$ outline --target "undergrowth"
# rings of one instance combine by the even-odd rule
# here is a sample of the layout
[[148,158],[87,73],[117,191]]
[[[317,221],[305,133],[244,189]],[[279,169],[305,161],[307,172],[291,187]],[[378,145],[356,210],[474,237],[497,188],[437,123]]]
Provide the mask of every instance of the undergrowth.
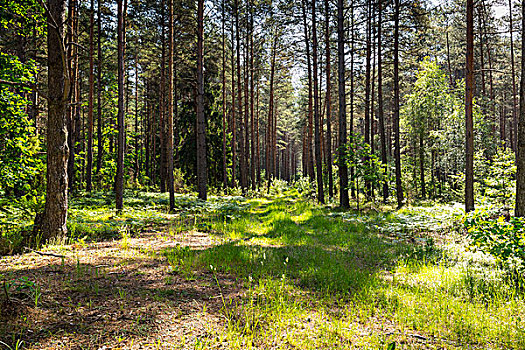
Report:
[[[187,195],[176,196],[177,211],[167,212],[167,195],[138,192],[128,192],[123,212],[118,213],[112,209],[112,197],[101,193],[74,199],[70,210],[69,235],[61,244],[78,243],[100,240],[118,240],[120,249],[132,251],[129,239],[143,232],[162,231],[166,240],[184,235],[189,231],[210,235],[217,244],[200,249],[181,245],[157,251],[140,251],[154,259],[165,259],[169,274],[180,276],[189,281],[203,281],[212,276],[220,291],[222,324],[210,338],[194,340],[193,348],[210,348],[220,345],[232,349],[298,348],[303,349],[386,349],[396,343],[396,348],[489,349],[525,348],[525,306],[521,274],[509,274],[501,258],[487,250],[475,249],[465,234],[463,213],[459,206],[409,207],[396,211],[385,208],[366,208],[361,211],[342,211],[330,206],[317,206],[307,199],[311,194],[300,188],[289,189],[277,186],[270,195],[251,198],[238,196],[213,197],[206,203]],[[39,287],[34,281],[8,280],[9,293],[19,291],[39,302]],[[240,291],[236,296],[228,297],[222,294],[225,277],[234,280]],[[500,220],[490,224],[483,220],[474,222],[476,229],[511,229]],[[162,298],[174,294],[162,289],[157,297]]]

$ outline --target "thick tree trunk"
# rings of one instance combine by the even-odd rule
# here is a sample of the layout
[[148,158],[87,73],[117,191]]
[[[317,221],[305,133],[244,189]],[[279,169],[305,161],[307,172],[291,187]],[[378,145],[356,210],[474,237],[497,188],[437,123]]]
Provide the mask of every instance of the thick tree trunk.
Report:
[[124,172],[124,157],[125,137],[124,116],[125,112],[124,99],[124,76],[125,34],[125,25],[124,21],[126,2],[128,0],[117,0],[118,14],[118,27],[117,29],[118,35],[118,107],[117,124],[118,132],[117,155],[117,168],[115,180],[116,209],[120,211],[123,207]]
[[474,78],[474,21],[473,17],[474,7],[473,0],[467,0],[466,15],[467,30],[466,35],[467,46],[466,57],[466,117],[465,121],[466,133],[466,158],[465,181],[465,211],[468,212],[474,210],[474,190],[473,182],[474,178],[473,165],[474,152],[473,129],[473,100]]
[[[518,129],[517,151],[516,160],[517,170],[515,215],[521,217],[525,216],[525,55],[522,55],[521,60],[521,72],[520,97],[520,111]],[[522,28],[525,28],[525,0],[522,0]],[[525,47],[525,35],[522,35],[522,47]]]
[[207,200],[207,173],[206,128],[206,123],[204,113],[204,84],[203,65],[204,27],[203,23],[204,19],[204,0],[198,0],[197,27],[197,99],[196,97],[197,107],[196,135],[197,143],[197,187],[199,200]]
[[345,56],[344,45],[345,41],[344,30],[344,0],[337,0],[337,6],[338,14],[337,21],[338,25],[337,29],[338,37],[338,86],[339,108],[339,156],[342,161],[340,162],[339,167],[340,193],[340,206],[344,208],[349,208],[348,183],[348,169],[345,161],[345,149],[347,141],[346,118],[346,103],[345,80]]
[[69,80],[67,74],[66,54],[63,41],[65,6],[65,0],[48,0],[47,26],[48,30],[47,40],[48,54],[48,108],[47,131],[47,179],[46,202],[43,217],[35,219],[35,229],[40,231],[44,239],[63,236],[67,233],[68,185],[67,163],[68,159],[68,137],[66,113],[66,106],[69,90]]

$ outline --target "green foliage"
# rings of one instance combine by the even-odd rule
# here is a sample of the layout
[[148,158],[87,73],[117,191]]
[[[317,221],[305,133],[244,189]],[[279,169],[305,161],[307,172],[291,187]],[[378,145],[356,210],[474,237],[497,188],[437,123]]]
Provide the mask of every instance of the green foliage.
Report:
[[[411,196],[422,192],[422,177],[425,178],[427,193],[434,197],[440,197],[447,201],[460,199],[463,195],[463,174],[465,163],[465,155],[464,98],[465,94],[463,81],[456,82],[456,88],[450,86],[449,79],[436,62],[427,58],[421,62],[416,81],[413,86],[411,93],[406,95],[406,101],[401,110],[401,129],[406,131],[406,148],[404,152],[409,156],[402,164],[403,168],[405,187]],[[474,135],[475,149],[479,150],[485,159],[491,159],[497,152],[497,138],[494,137],[492,117],[483,115],[480,106],[474,101]],[[483,172],[478,170],[475,177],[483,182]],[[484,163],[479,167],[496,165],[503,160],[493,163]]]
[[[28,103],[24,95],[30,90],[22,87],[10,88],[5,85],[0,85],[0,131],[0,187],[9,193],[14,191],[18,194],[27,193],[35,182],[36,176],[43,168],[42,162],[36,156],[39,149],[39,143],[34,131],[33,123],[28,118],[26,111]],[[22,84],[33,82],[35,71],[32,63],[23,64],[15,57],[0,52],[0,79]]]
[[484,151],[479,151],[475,153],[474,164],[475,177],[479,180],[476,183],[476,190],[491,203],[501,205],[504,207],[513,207],[515,198],[515,185],[516,173],[515,154],[511,149],[507,148],[498,147],[491,158],[486,157]]
[[40,2],[36,0],[3,0],[0,4],[0,29],[7,31],[11,30],[15,32],[17,36],[42,35],[44,31],[44,25],[45,20],[44,15],[44,9]]
[[468,235],[473,241],[474,245],[478,247],[482,250],[493,255],[502,264],[506,267],[515,270],[523,270],[525,259],[525,219],[518,217],[511,217],[507,222],[502,215],[495,219],[491,213],[485,210],[478,210],[471,213],[465,217],[464,222]]
[[354,168],[354,177],[350,179],[350,185],[359,188],[360,184],[367,182],[375,186],[379,186],[385,180],[386,169],[377,155],[372,153],[370,145],[364,142],[364,138],[361,134],[350,134],[348,141],[344,150],[345,154],[344,159],[348,166]]

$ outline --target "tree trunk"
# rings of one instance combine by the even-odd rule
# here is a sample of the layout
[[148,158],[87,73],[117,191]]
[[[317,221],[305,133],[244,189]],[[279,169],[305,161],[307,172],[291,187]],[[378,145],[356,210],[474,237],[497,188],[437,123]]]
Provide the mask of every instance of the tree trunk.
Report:
[[268,192],[271,186],[272,176],[274,174],[272,171],[273,168],[272,163],[273,158],[272,153],[272,148],[273,144],[272,139],[274,125],[273,127],[274,116],[273,118],[274,106],[274,81],[275,69],[276,49],[276,45],[277,37],[274,33],[273,38],[271,57],[270,77],[269,88],[269,102],[268,113],[267,126],[266,149],[266,172],[268,184],[267,188]]
[[314,104],[314,113],[315,135],[315,147],[317,187],[317,199],[321,205],[325,203],[324,195],[323,180],[322,158],[321,151],[320,122],[320,115],[318,79],[318,66],[317,45],[316,12],[316,0],[312,0],[312,23],[313,43],[312,47],[313,53],[313,82]]
[[257,83],[256,107],[256,131],[255,129],[256,134],[255,139],[256,137],[256,152],[257,156],[256,156],[257,182],[257,183],[260,188],[261,182],[261,159],[260,150],[259,123],[260,119],[259,118],[259,98],[260,94],[259,87],[259,83]]
[[486,97],[486,92],[485,73],[484,69],[485,69],[484,57],[485,53],[484,46],[484,39],[482,25],[482,6],[480,1],[478,1],[478,5],[477,9],[478,19],[479,42],[480,50],[480,57],[479,55],[480,61],[481,83],[481,93],[482,97]]
[[197,29],[197,96],[196,100],[197,104],[196,130],[197,148],[197,187],[199,200],[207,200],[207,176],[206,131],[206,123],[204,113],[204,86],[203,63],[203,53],[204,39],[203,35],[204,27],[203,23],[204,19],[204,0],[198,0],[198,7],[197,20],[198,24]]
[[168,52],[169,56],[168,61],[168,101],[166,147],[167,169],[167,178],[169,195],[170,211],[175,211],[174,181],[174,161],[173,138],[173,94],[174,86],[173,82],[174,52],[174,30],[173,26],[174,22],[174,0],[169,0],[169,9],[170,13],[169,18],[169,48]]
[[[395,7],[394,18],[394,99],[393,114],[394,150],[396,183],[396,196],[398,209],[403,205],[403,195],[401,173],[400,141],[399,118],[400,99],[399,82],[399,20],[400,0],[394,0]],[[448,32],[447,37],[448,39]]]
[[307,67],[308,77],[308,98],[307,141],[307,145],[306,149],[307,155],[307,171],[309,176],[311,180],[315,180],[314,163],[312,149],[313,127],[313,117],[312,84],[312,77],[310,53],[310,45],[308,31],[306,9],[307,11],[307,4],[306,0],[302,0],[302,5],[303,23],[305,40],[306,54]]
[[[374,76],[371,77],[371,61],[372,43],[373,39],[372,34],[372,2],[368,2],[367,7],[368,15],[367,15],[366,38],[366,57],[365,80],[364,122],[364,142],[370,145],[370,116],[374,114],[373,108],[370,102],[371,96],[371,80],[374,81]],[[367,178],[365,178],[365,186],[367,197],[370,198],[372,194],[372,186]],[[368,162],[368,158],[364,161]],[[359,194],[359,189],[356,190]],[[373,91],[372,96],[373,98]],[[372,149],[373,151],[373,144]]]
[[[243,191],[247,190],[249,186],[250,166],[250,145],[249,140],[250,136],[249,131],[250,131],[249,120],[249,66],[249,30],[250,29],[246,28],[246,36],[244,58],[244,120],[243,124],[244,136],[244,153],[244,168]],[[248,21],[248,12],[246,18],[246,24]]]
[[[451,88],[454,86],[452,73],[450,56],[450,52],[449,33],[447,28],[446,34],[446,38],[447,56],[447,64],[449,76],[449,83]],[[399,21],[399,18],[397,18],[397,21]],[[399,15],[400,14],[396,15],[399,16]]]
[[326,161],[328,176],[328,184],[329,196],[331,199],[334,195],[333,188],[332,150],[331,143],[332,138],[331,121],[331,74],[330,41],[330,15],[329,0],[325,0],[325,33],[326,67],[326,103],[325,101],[326,111],[327,128],[326,137],[326,152],[327,154]]
[[138,39],[136,43],[135,64],[135,106],[134,111],[135,117],[134,134],[134,173],[134,180],[138,182],[139,174],[139,111],[138,107],[139,95],[139,84],[138,61]]
[[[385,127],[383,102],[382,85],[382,1],[380,0],[378,3],[378,46],[377,50],[378,68],[378,79],[377,83],[378,95],[378,116],[380,128],[381,150],[381,157],[382,163],[385,168],[385,171],[387,171],[387,163],[386,132]],[[386,202],[389,196],[388,185],[387,181],[385,180],[382,187],[383,189],[383,200]],[[388,174],[385,175],[388,177]]]
[[[517,168],[516,194],[515,215],[519,217],[525,216],[525,55],[522,55],[521,60],[521,72],[520,95],[520,111],[519,118],[516,162]],[[522,0],[522,28],[525,28],[525,0]],[[522,35],[522,47],[525,47],[525,35]]]
[[102,31],[101,24],[101,10],[102,0],[98,0],[97,15],[97,159],[96,174],[98,175],[100,172],[102,164],[103,150],[104,150],[102,130],[103,123],[102,118],[102,105],[101,96],[102,88],[101,84],[102,76],[101,78],[102,68],[102,62],[101,39],[101,35]]
[[[355,25],[354,10],[355,6],[353,2],[351,5],[351,27],[350,29],[351,33],[350,68],[350,122],[349,129],[350,135],[353,139],[354,135],[354,92],[355,88],[354,83],[354,74],[355,34]],[[355,171],[354,166],[350,167],[351,188],[351,192],[352,198],[356,198],[356,188],[354,179]],[[344,41],[343,43],[343,50],[344,48]],[[344,63],[344,56],[343,58],[343,65]],[[348,190],[346,194],[348,197]],[[344,78],[344,71],[343,76]],[[341,98],[341,96],[338,97]],[[345,129],[346,132],[346,126]],[[347,181],[348,184],[348,178]]]
[[86,190],[91,193],[92,187],[92,177],[93,155],[93,110],[94,88],[94,0],[91,0],[90,5],[90,11],[89,48],[89,87],[88,110],[88,131],[87,154],[86,183]]
[[[165,23],[165,14],[164,10],[165,6],[165,1],[163,0],[161,7],[161,59],[159,99],[159,125],[160,161],[159,165],[160,177],[160,192],[166,193],[167,157],[166,153],[167,149],[166,128],[166,119],[169,117],[165,114],[171,113],[170,110],[166,110],[166,99],[165,95],[166,91],[166,46]],[[167,0],[169,1],[168,7],[172,6],[171,0]],[[169,25],[169,32],[171,29],[172,25]]]
[[[68,185],[70,190],[73,188],[75,180],[75,146],[77,142],[75,128],[76,114],[77,108],[76,110],[78,83],[78,64],[77,45],[69,45],[67,51],[67,59],[69,71],[70,86],[68,116],[68,144],[69,148],[68,169]],[[68,33],[67,42],[75,42],[77,26],[76,28],[77,20],[77,0],[70,0],[68,7]]]
[[423,133],[419,133],[419,161],[421,189],[421,194],[422,198],[426,198],[426,189],[425,174],[424,157],[425,153],[424,146],[424,137]]
[[467,25],[466,39],[467,43],[466,60],[466,118],[465,122],[466,130],[466,158],[465,181],[465,211],[468,212],[474,210],[474,193],[473,182],[474,178],[473,165],[474,152],[473,129],[473,100],[474,78],[474,21],[473,17],[474,7],[473,0],[467,0],[467,5],[466,9],[467,15],[466,21]]
[[512,0],[509,0],[509,26],[510,42],[511,64],[512,87],[513,91],[512,108],[512,117],[513,115],[512,123],[510,128],[511,138],[511,147],[516,153],[517,149],[516,144],[517,144],[515,135],[518,134],[513,131],[516,131],[518,127],[518,120],[517,105],[518,107],[517,98],[517,86],[516,82],[515,59],[514,55],[513,32],[513,27],[512,4]]
[[47,185],[45,206],[43,217],[35,219],[35,228],[39,229],[44,239],[65,236],[67,232],[68,184],[67,164],[68,160],[68,135],[66,113],[66,105],[70,86],[67,72],[66,53],[63,40],[65,7],[65,0],[48,0],[47,24],[48,70],[48,108],[47,131],[47,176],[46,181]]
[[254,47],[253,38],[254,34],[253,29],[254,23],[254,19],[252,3],[250,1],[250,31],[249,35],[250,45],[250,123],[251,153],[251,168],[250,166],[251,174],[250,172],[251,178],[252,190],[256,191],[256,165],[255,140],[255,120],[254,116],[255,94],[254,90],[255,86],[254,79]]
[[337,21],[338,25],[337,29],[338,37],[338,80],[339,116],[339,156],[341,160],[339,166],[340,194],[340,207],[347,208],[349,207],[348,184],[348,169],[345,160],[345,149],[347,141],[346,120],[346,103],[345,80],[345,57],[344,44],[345,40],[344,33],[344,0],[337,0],[337,6],[338,14]]
[[236,157],[237,159],[236,150],[237,141],[236,138],[236,107],[235,78],[235,52],[234,48],[235,44],[234,35],[234,24],[232,19],[231,24],[231,43],[232,47],[231,62],[231,67],[232,71],[231,75],[232,79],[231,92],[232,99],[231,110],[231,122],[232,138],[231,142],[232,156],[232,172],[231,185],[234,189],[236,186]]
[[228,188],[227,169],[226,144],[226,73],[226,67],[225,44],[226,39],[225,32],[225,26],[226,22],[225,15],[225,0],[222,0],[222,58],[222,114],[223,112],[222,121],[222,132],[223,170],[223,184],[224,188]]
[[117,156],[117,168],[115,180],[116,210],[121,210],[123,206],[124,168],[123,170],[124,162],[125,132],[124,121],[125,106],[124,105],[124,75],[125,35],[125,25],[124,20],[126,4],[124,3],[128,0],[117,0],[118,14],[118,26],[117,30],[118,34],[118,110],[117,121],[118,133]]

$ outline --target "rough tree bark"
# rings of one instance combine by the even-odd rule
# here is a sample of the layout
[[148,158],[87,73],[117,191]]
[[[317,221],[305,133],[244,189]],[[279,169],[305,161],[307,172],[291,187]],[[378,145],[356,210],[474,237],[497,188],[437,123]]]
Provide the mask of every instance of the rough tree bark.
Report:
[[311,180],[315,180],[314,163],[312,149],[313,127],[313,117],[312,84],[311,59],[310,54],[310,45],[308,32],[307,17],[306,12],[307,8],[307,4],[306,0],[302,0],[302,10],[304,33],[305,39],[306,57],[308,77],[308,101],[307,132],[307,142],[306,153],[307,171],[309,176]]
[[232,47],[231,60],[231,77],[232,81],[231,86],[231,95],[232,99],[231,106],[231,124],[232,138],[231,142],[232,156],[232,164],[231,187],[236,188],[236,164],[237,166],[236,158],[237,160],[236,147],[237,143],[236,136],[236,99],[235,86],[236,88],[235,75],[235,67],[236,69],[235,61],[235,57],[234,22],[232,19],[231,24],[231,43]]
[[[516,159],[517,169],[516,194],[515,215],[521,217],[525,216],[525,55],[522,55],[521,62],[521,69],[520,98],[520,110],[518,128],[517,152]],[[525,24],[525,0],[522,0],[522,29]],[[522,47],[525,47],[525,35],[522,35]]]
[[94,0],[90,0],[90,11],[89,48],[89,86],[88,109],[88,128],[87,157],[86,180],[86,189],[89,193],[92,189],[92,177],[93,155],[93,110],[94,88]]
[[118,42],[118,103],[117,126],[118,130],[117,151],[117,169],[115,179],[116,210],[121,210],[123,206],[124,168],[124,146],[125,141],[124,118],[125,111],[124,100],[124,73],[125,37],[125,25],[124,21],[125,11],[125,0],[117,0],[118,14],[118,26],[117,30]]
[[64,28],[65,0],[48,0],[47,26],[48,30],[47,40],[48,54],[48,108],[47,131],[47,185],[45,209],[42,217],[37,216],[35,220],[35,228],[40,231],[44,239],[63,236],[67,233],[68,185],[67,163],[69,150],[67,141],[68,135],[66,113],[66,107],[69,91],[69,81],[67,73],[66,53],[63,40]]
[[339,169],[340,191],[340,206],[344,208],[349,208],[348,183],[348,169],[344,160],[345,158],[345,149],[347,140],[346,121],[346,103],[345,80],[345,56],[344,45],[345,41],[344,32],[344,0],[338,0],[337,4],[338,18],[337,16],[338,50],[338,86],[339,108]]
[[318,57],[317,52],[318,47],[316,23],[316,0],[312,0],[312,21],[313,43],[312,47],[313,61],[313,76],[314,110],[315,140],[315,148],[317,187],[317,199],[321,205],[325,203],[323,183],[323,174],[322,163],[321,148],[320,125],[319,87],[318,86]]
[[222,132],[223,168],[223,184],[224,188],[228,188],[227,169],[226,143],[226,65],[225,44],[226,40],[225,31],[225,26],[226,22],[225,15],[225,0],[223,0],[221,5],[222,13],[222,71],[222,105]]
[[473,100],[474,78],[474,18],[473,20],[474,5],[473,0],[467,0],[466,13],[466,39],[467,43],[466,56],[466,98],[465,102],[466,114],[465,120],[466,134],[466,158],[465,181],[465,211],[468,212],[474,210],[474,195],[473,182],[474,178],[473,165],[474,152],[473,131]]
[[170,211],[174,211],[175,207],[174,184],[174,160],[173,137],[173,94],[174,86],[173,82],[174,52],[174,5],[173,0],[169,0],[169,27],[168,74],[168,100],[167,123],[166,146],[167,170],[167,178],[169,195]]
[[[514,130],[517,130],[518,125],[517,106],[517,87],[516,80],[515,61],[514,54],[513,31],[513,25],[512,4],[512,0],[509,0],[509,26],[510,42],[511,64],[512,88],[513,93],[512,104],[512,117],[513,115],[512,123],[512,127],[509,129],[512,136]],[[516,138],[511,136],[511,148],[516,152]],[[514,132],[514,136],[518,133]]]
[[102,117],[102,103],[101,99],[102,85],[102,75],[101,77],[102,69],[102,62],[101,39],[102,30],[101,25],[101,10],[102,0],[98,0],[97,9],[97,157],[96,174],[98,175],[102,166],[103,148],[103,143],[102,128],[103,124]]
[[393,112],[394,150],[395,165],[396,185],[396,196],[398,209],[403,205],[403,195],[401,173],[400,141],[399,118],[400,99],[399,82],[399,22],[400,0],[394,0],[395,9],[394,10],[394,101]]
[[[382,0],[378,0],[378,29],[377,33],[378,37],[377,58],[378,63],[377,64],[378,77],[377,81],[378,99],[378,117],[380,129],[381,151],[381,157],[382,163],[385,168],[387,167],[387,150],[386,139],[385,120],[383,103],[382,82]],[[388,184],[385,180],[382,187],[383,191],[383,199],[386,203],[389,195]]]
[[330,46],[330,13],[329,0],[325,0],[325,44],[326,66],[326,103],[325,101],[327,126],[326,137],[326,142],[327,154],[326,161],[328,176],[328,184],[329,196],[331,199],[334,195],[333,190],[333,180],[332,157],[332,141],[331,118],[331,69]]
[[204,86],[203,63],[204,29],[203,21],[204,11],[204,0],[198,0],[197,25],[197,75],[196,122],[197,161],[197,187],[199,200],[207,200],[207,175],[206,142],[206,123],[204,113]]

